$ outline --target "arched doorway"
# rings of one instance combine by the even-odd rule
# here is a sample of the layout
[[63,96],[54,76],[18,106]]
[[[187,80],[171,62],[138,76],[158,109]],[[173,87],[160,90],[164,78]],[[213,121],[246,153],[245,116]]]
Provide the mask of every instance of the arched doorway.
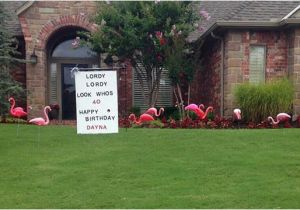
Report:
[[49,104],[54,104],[58,105],[59,109],[57,119],[68,120],[75,120],[76,118],[75,84],[74,78],[71,74],[71,69],[76,66],[84,68],[100,67],[99,55],[86,46],[75,46],[72,44],[78,35],[78,31],[84,31],[83,29],[76,27],[66,27],[59,30],[54,34],[50,38],[48,42],[48,96]]

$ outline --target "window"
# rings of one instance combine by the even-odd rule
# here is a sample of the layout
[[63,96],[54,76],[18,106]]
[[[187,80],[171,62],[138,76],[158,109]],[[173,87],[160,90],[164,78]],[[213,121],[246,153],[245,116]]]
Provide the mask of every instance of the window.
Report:
[[[168,73],[167,70],[163,69],[161,75],[159,91],[158,95],[158,99],[156,105],[158,107],[168,107],[172,105],[172,91],[171,82],[168,77]],[[141,86],[136,73],[134,70],[133,96],[133,100],[134,106],[139,107],[140,107],[141,111],[145,111],[148,107],[147,103],[147,99],[145,100],[144,100]],[[147,92],[149,91],[147,87],[144,87],[145,89],[145,94],[149,93]],[[144,82],[145,86],[147,86],[145,79]]]
[[85,46],[81,46],[77,48],[73,48],[72,45],[73,40],[66,40],[58,45],[54,50],[52,54],[53,59],[54,58],[58,58],[62,57],[67,58],[93,58],[97,57],[97,54],[90,49],[89,47]]
[[249,82],[253,84],[257,84],[265,82],[265,73],[266,53],[266,48],[265,46],[253,45],[254,46],[250,46],[250,52],[249,71]]

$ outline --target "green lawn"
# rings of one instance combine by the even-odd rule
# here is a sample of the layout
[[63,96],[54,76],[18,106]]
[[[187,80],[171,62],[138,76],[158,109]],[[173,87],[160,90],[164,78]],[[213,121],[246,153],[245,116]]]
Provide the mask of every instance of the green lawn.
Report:
[[20,125],[20,136],[16,135],[16,125],[0,124],[0,208],[300,208],[300,129],[237,130],[179,129],[136,129],[120,130],[120,134],[92,135],[76,135],[76,128],[63,126],[40,127],[40,140],[38,140],[38,127],[30,125]]

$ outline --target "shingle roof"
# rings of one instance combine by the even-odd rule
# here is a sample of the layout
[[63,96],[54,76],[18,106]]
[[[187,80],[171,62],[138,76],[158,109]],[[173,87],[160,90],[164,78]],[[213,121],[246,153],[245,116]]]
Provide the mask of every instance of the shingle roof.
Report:
[[236,20],[239,21],[279,21],[294,9],[300,4],[300,1],[252,1],[248,3],[248,5],[237,13],[233,15],[230,19],[232,21]]
[[202,21],[201,24],[205,29],[201,31],[197,31],[193,32],[189,38],[191,40],[196,40],[209,29],[212,25],[218,21],[235,22],[239,21],[258,22],[279,22],[288,14],[299,5],[300,5],[300,1],[202,1],[196,4],[198,11],[205,10],[210,14],[211,18],[209,21]]
[[[202,32],[198,30],[190,34],[189,40],[194,40],[198,39],[207,30],[215,23],[218,21],[225,21],[229,22],[234,21],[245,21],[264,22],[268,21],[273,22],[278,22],[284,17],[288,14],[299,5],[300,5],[300,1],[201,1],[199,2],[195,2],[195,8],[199,11],[204,10],[208,12],[211,16],[210,20],[201,22],[201,25],[203,28]],[[26,1],[3,1],[2,3],[6,11],[9,11],[10,15],[10,20],[7,21],[6,27],[12,34],[17,36],[22,34],[21,28],[16,12],[16,10],[22,6]]]
[[8,14],[8,20],[6,21],[6,25],[3,27],[6,27],[11,34],[15,36],[22,36],[23,34],[21,28],[20,21],[19,23],[18,17],[16,13],[16,9],[17,9],[25,3],[26,2],[18,1],[4,1],[0,3],[3,5],[4,9]]

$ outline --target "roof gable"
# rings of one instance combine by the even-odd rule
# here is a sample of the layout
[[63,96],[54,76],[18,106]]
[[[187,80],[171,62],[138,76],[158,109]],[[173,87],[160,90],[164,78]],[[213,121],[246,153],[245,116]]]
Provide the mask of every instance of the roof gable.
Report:
[[296,8],[294,8],[296,9],[292,11],[290,15],[289,13],[290,17],[287,18],[294,18],[299,19],[300,17],[300,5]]
[[15,11],[25,3],[21,1],[4,1],[0,3],[3,5],[5,11],[9,11],[9,14],[5,23],[6,23],[4,27],[14,36],[21,36],[23,35],[18,17]]
[[35,2],[33,1],[28,1],[26,2],[18,8],[16,10],[16,14],[18,15],[25,11],[31,6],[33,6],[31,5]]

